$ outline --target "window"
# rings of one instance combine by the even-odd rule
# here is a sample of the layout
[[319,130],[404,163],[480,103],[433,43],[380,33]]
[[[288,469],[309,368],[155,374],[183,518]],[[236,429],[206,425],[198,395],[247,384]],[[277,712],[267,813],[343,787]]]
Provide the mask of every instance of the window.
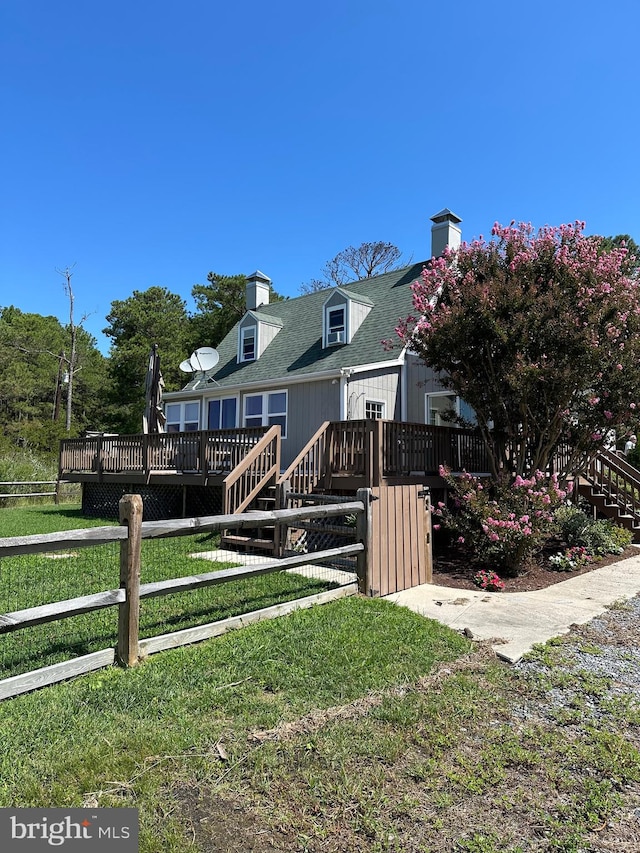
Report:
[[282,438],[286,438],[287,424],[287,391],[275,391],[261,394],[247,395],[244,400],[244,426],[248,427],[280,425]]
[[340,308],[329,310],[329,332],[345,331],[345,311],[344,307],[340,307]]
[[459,399],[456,395],[443,392],[425,394],[425,420],[427,424],[438,426],[456,426],[455,420],[459,415]]
[[328,307],[326,318],[326,345],[330,346],[338,344],[342,344],[346,342],[346,306],[342,305],[337,307]]
[[267,421],[269,426],[279,424],[281,427],[281,434],[282,438],[286,438],[287,414],[287,392],[276,392],[268,394],[267,413]]
[[208,429],[212,430],[233,428],[237,426],[237,398],[234,397],[218,399],[209,401],[208,412]]
[[383,419],[385,416],[385,401],[365,400],[365,419]]
[[240,334],[240,346],[239,361],[244,362],[251,361],[256,359],[257,345],[256,346],[257,331],[256,326],[246,327],[241,329]]
[[166,432],[171,433],[186,431],[189,432],[199,430],[199,424],[200,404],[198,400],[197,402],[172,403],[168,403],[165,410],[166,418]]
[[263,425],[263,404],[264,402],[263,395],[253,395],[245,397],[245,414],[244,423],[245,427],[258,427]]

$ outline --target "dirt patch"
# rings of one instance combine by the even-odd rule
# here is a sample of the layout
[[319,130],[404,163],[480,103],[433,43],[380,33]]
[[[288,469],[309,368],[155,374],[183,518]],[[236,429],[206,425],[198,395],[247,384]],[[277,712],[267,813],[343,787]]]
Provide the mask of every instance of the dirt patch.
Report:
[[288,838],[285,832],[281,833],[267,825],[258,813],[247,807],[247,803],[229,795],[222,795],[218,792],[214,793],[206,788],[200,789],[194,786],[181,788],[173,792],[173,797],[179,801],[181,809],[190,827],[192,839],[201,853],[271,853],[299,849],[294,838]]
[[[505,592],[523,592],[543,589],[549,586],[592,571],[596,569],[640,555],[639,547],[630,546],[620,555],[611,555],[571,572],[561,572],[551,568],[546,555],[542,554],[539,560],[531,563],[515,578],[501,577],[505,584]],[[477,570],[470,560],[468,555],[454,549],[434,551],[433,584],[461,589],[478,589],[473,582],[473,576]]]

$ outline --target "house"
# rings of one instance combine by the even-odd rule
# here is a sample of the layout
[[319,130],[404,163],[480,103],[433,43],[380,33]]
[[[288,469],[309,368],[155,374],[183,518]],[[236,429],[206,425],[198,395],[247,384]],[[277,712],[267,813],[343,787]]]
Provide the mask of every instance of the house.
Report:
[[[418,279],[426,260],[389,273],[288,300],[269,303],[269,278],[258,270],[247,279],[246,314],[217,346],[219,361],[213,370],[197,374],[181,391],[164,394],[167,432],[176,432],[281,425],[281,467],[287,468],[323,421],[381,420],[448,425],[451,411],[472,421],[473,413],[457,398],[443,388],[436,375],[405,347],[400,347],[395,330],[399,320],[413,312],[411,284]],[[447,208],[432,217],[432,256],[441,254],[447,244],[455,248],[461,242],[460,219]],[[399,345],[390,351],[382,341],[397,340]]]
[[[385,488],[409,484],[444,489],[438,465],[478,473],[488,472],[486,449],[477,430],[460,428],[451,415],[473,423],[473,410],[442,386],[439,376],[406,347],[387,349],[382,341],[396,339],[396,323],[413,312],[411,284],[419,278],[425,261],[403,269],[285,301],[269,303],[269,278],[259,271],[248,277],[246,313],[218,346],[216,356],[180,391],[165,394],[166,433],[126,436],[102,435],[61,441],[58,480],[81,483],[84,514],[117,517],[119,497],[129,491],[143,494],[146,518],[241,512],[261,500],[268,489],[275,489],[278,495],[325,492],[351,493],[361,487]],[[640,491],[637,473],[626,461],[604,449],[581,479],[583,494],[599,511],[631,529],[640,541],[640,503],[628,497]],[[460,218],[446,208],[432,217],[432,257],[460,244]]]
[[[394,328],[413,310],[411,285],[420,277],[425,261],[389,273],[288,300],[269,303],[269,279],[258,270],[247,279],[245,314],[181,391],[165,394],[166,433],[63,440],[60,451],[59,480],[82,483],[82,511],[88,515],[116,516],[120,495],[133,491],[143,495],[146,518],[239,512],[253,504],[268,487],[308,493],[320,490],[351,492],[361,487],[412,484],[444,487],[437,468],[442,462],[456,470],[487,471],[486,455],[481,438],[475,430],[455,428],[451,415],[473,421],[473,411],[443,387],[437,375],[399,341]],[[460,244],[460,218],[447,209],[432,217],[432,255]],[[383,341],[398,340],[398,346],[390,350]]]

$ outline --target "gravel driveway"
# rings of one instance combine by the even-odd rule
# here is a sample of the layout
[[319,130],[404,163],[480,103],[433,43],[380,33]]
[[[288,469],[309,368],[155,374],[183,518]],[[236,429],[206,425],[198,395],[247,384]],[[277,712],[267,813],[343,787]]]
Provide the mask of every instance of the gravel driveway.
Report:
[[[548,688],[537,698],[527,698],[517,714],[524,720],[545,720],[551,725],[565,724],[569,737],[576,729],[588,734],[590,728],[624,732],[625,736],[636,748],[640,748],[640,597],[635,597],[613,607],[600,616],[583,625],[573,625],[570,633],[549,644],[537,654],[516,664],[515,669],[524,676],[531,675],[541,678]],[[620,791],[624,799],[624,807],[611,821],[592,834],[588,853],[640,853],[640,786],[636,784],[620,784]]]

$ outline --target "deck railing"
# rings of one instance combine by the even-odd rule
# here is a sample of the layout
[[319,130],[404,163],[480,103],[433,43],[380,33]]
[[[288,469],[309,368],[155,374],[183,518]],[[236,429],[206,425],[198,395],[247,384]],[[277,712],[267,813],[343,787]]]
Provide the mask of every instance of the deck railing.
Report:
[[437,474],[441,464],[453,471],[466,471],[474,473],[485,473],[489,471],[489,463],[485,446],[479,433],[473,430],[422,424],[405,423],[393,421],[381,421],[383,455],[382,459],[383,476],[401,476],[413,473]]
[[623,511],[640,520],[640,472],[623,458],[604,448],[589,464],[585,473],[585,478],[613,503],[617,504]]
[[99,478],[104,474],[127,474],[148,476],[155,473],[190,473],[204,475],[230,473],[263,437],[267,431],[267,427],[255,427],[209,431],[103,436],[80,439],[66,439],[61,442],[59,473],[59,478],[63,479],[74,474],[94,474]]
[[223,482],[223,505],[225,514],[240,513],[246,509],[254,498],[260,493],[265,486],[275,482],[280,469],[280,425],[271,427],[254,446],[246,456],[235,465]]
[[279,479],[280,483],[288,480],[293,492],[308,493],[325,484],[325,478],[348,477],[362,478],[368,486],[380,485],[385,478],[406,477],[418,474],[435,476],[441,463],[454,471],[464,470],[475,473],[485,473],[490,469],[485,447],[479,434],[472,430],[381,420],[352,420],[324,423]]
[[371,463],[371,452],[377,445],[372,440],[377,421],[367,420],[350,420],[331,423],[328,436],[328,470],[331,475],[367,476]]
[[292,493],[309,494],[314,492],[320,487],[321,481],[326,471],[327,435],[331,424],[326,420],[302,449],[291,464],[279,478],[278,483],[289,482]]

